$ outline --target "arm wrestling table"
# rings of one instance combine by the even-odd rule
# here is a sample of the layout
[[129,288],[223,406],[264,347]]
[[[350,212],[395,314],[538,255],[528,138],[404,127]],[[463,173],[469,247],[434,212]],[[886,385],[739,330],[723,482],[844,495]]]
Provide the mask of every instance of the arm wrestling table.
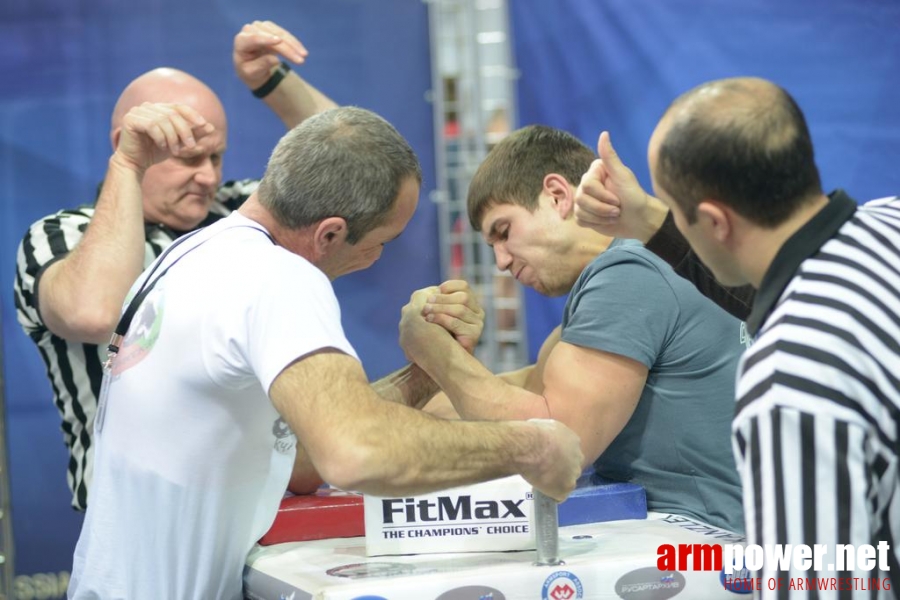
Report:
[[653,514],[647,519],[585,524],[560,528],[559,552],[564,564],[556,566],[534,566],[534,551],[366,557],[364,538],[344,538],[280,544],[267,547],[257,546],[249,556],[244,576],[246,597],[255,600],[530,600],[618,599],[637,600],[665,599],[681,594],[683,598],[697,600],[721,598],[736,600],[735,593],[726,589],[719,571],[661,571],[657,569],[658,547],[663,544],[735,544],[741,537],[678,516]]
[[[578,490],[560,507],[559,556],[564,564],[552,566],[535,566],[535,551],[367,556],[365,537],[349,537],[280,543],[277,526],[261,541],[268,546],[257,545],[248,557],[244,575],[245,597],[255,600],[553,600],[600,599],[651,600],[671,598],[676,595],[697,600],[734,597],[735,593],[725,588],[720,571],[686,570],[661,572],[657,567],[659,545],[739,543],[744,538],[681,516],[647,513],[642,489],[632,484],[613,484]],[[354,529],[344,524],[340,529],[343,536]],[[295,520],[294,524],[308,528],[310,521]],[[347,512],[344,520],[359,519]],[[287,511],[278,518],[291,517]]]

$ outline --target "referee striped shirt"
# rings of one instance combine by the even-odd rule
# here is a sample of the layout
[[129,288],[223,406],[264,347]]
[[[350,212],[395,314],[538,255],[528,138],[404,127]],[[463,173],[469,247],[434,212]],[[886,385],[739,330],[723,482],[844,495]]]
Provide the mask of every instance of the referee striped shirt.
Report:
[[[72,506],[79,510],[85,510],[92,471],[93,442],[93,424],[102,378],[102,364],[106,357],[106,348],[97,345],[70,342],[51,333],[42,320],[39,308],[39,284],[41,275],[53,263],[63,258],[79,243],[95,213],[93,205],[75,209],[64,210],[39,220],[30,227],[18,249],[14,292],[17,318],[24,331],[35,343],[44,362],[57,409],[61,417],[63,437],[69,453],[67,480],[73,495]],[[229,181],[219,188],[208,217],[198,227],[209,225],[233,211],[256,189],[259,181],[253,180]],[[181,234],[161,225],[146,225],[145,230],[145,268]]]
[[[900,574],[900,480],[898,476],[898,416],[900,412],[900,197],[874,201],[860,207],[841,190],[832,194],[829,204],[784,244],[765,275],[747,324],[756,340],[739,365],[736,414],[733,424],[733,446],[743,485],[748,544],[827,544],[821,571],[779,570],[768,564],[761,573],[764,598],[895,598]],[[841,572],[835,551],[835,544],[876,545],[883,540],[891,548],[871,571],[847,563]],[[826,579],[825,590],[801,591],[789,588],[789,578]],[[873,579],[883,580],[896,575],[888,590],[875,590]],[[765,584],[769,578],[782,578],[783,588],[770,591]],[[830,577],[839,580],[832,590]]]

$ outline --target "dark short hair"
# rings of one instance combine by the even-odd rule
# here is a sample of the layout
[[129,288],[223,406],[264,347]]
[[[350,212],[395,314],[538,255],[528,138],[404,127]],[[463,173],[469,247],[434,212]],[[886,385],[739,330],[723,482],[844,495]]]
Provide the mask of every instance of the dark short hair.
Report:
[[655,173],[656,181],[675,201],[690,223],[696,221],[696,209],[699,203],[710,198],[721,201],[749,220],[760,226],[773,227],[783,222],[809,199],[822,193],[820,178],[814,159],[813,145],[803,113],[792,97],[783,89],[772,84],[772,93],[759,100],[741,96],[754,94],[754,89],[730,80],[705,85],[690,91],[674,102],[668,113],[696,97],[697,93],[714,84],[735,99],[734,107],[720,104],[709,110],[689,110],[675,117],[659,148]]
[[415,154],[407,142],[391,124],[373,112],[355,107],[342,107],[329,110],[309,118],[286,134],[274,149],[258,189],[258,198],[273,214],[280,224],[292,229],[298,229],[335,216],[345,219],[348,229],[347,241],[352,244],[386,221],[406,179],[413,178],[421,184],[421,169]]
[[517,130],[505,138],[490,151],[470,183],[467,202],[470,223],[476,231],[480,231],[482,219],[489,208],[498,204],[513,204],[520,205],[533,212],[537,207],[537,200],[543,185],[544,177],[552,172],[561,175],[576,186],[595,158],[593,151],[571,134],[545,126],[533,125]]

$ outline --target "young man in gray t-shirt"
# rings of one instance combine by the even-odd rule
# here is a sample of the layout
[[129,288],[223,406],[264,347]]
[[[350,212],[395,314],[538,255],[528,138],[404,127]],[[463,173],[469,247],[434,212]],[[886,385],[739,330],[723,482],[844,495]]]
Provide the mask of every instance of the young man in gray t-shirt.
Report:
[[[611,238],[577,225],[573,212],[577,183],[596,157],[592,151],[570,134],[544,127],[529,127],[513,133],[493,149],[477,172],[469,188],[468,208],[471,224],[493,248],[498,267],[511,273],[520,282],[547,296],[569,295],[562,324],[543,345],[537,364],[512,374],[493,376],[472,355],[456,351],[441,332],[425,327],[408,330],[400,341],[407,353],[438,382],[461,417],[470,419],[553,418],[566,423],[580,435],[585,459],[604,478],[641,484],[646,490],[649,510],[679,514],[737,532],[743,531],[740,487],[730,443],[734,377],[742,345],[743,324],[716,306],[638,242]],[[435,303],[424,310],[437,314],[449,310]]]

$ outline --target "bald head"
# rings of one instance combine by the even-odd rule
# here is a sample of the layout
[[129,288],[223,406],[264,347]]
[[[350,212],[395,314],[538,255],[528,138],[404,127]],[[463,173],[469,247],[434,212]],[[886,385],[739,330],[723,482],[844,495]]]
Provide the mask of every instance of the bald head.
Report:
[[771,82],[758,78],[730,78],[705,83],[683,94],[672,103],[665,115],[677,119],[682,119],[703,116],[703,118],[721,123],[734,122],[740,120],[755,120],[762,116],[761,111],[767,111],[787,98],[784,90]]
[[[195,227],[207,217],[222,177],[222,157],[227,147],[227,124],[224,109],[216,94],[206,85],[187,73],[169,68],[158,68],[139,76],[124,89],[113,111],[110,135],[113,149],[117,150],[130,111],[146,103],[163,104],[183,104],[192,108],[215,128],[211,131],[204,131],[201,136],[195,131],[196,144],[188,151],[183,149],[176,155],[171,155],[147,167],[140,182],[145,222],[165,225],[177,231],[187,231]],[[135,125],[141,120],[136,118],[134,129],[127,127],[133,135],[147,135],[146,131]],[[166,127],[166,118],[160,117],[159,126]],[[168,114],[164,111],[155,114]]]
[[114,108],[111,120],[111,130],[115,139],[115,132],[121,125],[124,117],[130,109],[145,102],[174,103],[186,104],[196,110],[224,134],[227,126],[224,109],[217,95],[205,84],[198,79],[180,70],[169,68],[157,68],[141,75],[128,84],[120,96]]
[[677,98],[665,113],[651,139],[649,156],[655,183],[677,202],[689,220],[693,219],[696,207],[702,200],[713,199],[726,203],[745,217],[763,226],[774,226],[784,221],[801,205],[821,195],[821,187],[809,132],[802,112],[790,95],[774,83],[759,78],[731,78],[702,84]]

